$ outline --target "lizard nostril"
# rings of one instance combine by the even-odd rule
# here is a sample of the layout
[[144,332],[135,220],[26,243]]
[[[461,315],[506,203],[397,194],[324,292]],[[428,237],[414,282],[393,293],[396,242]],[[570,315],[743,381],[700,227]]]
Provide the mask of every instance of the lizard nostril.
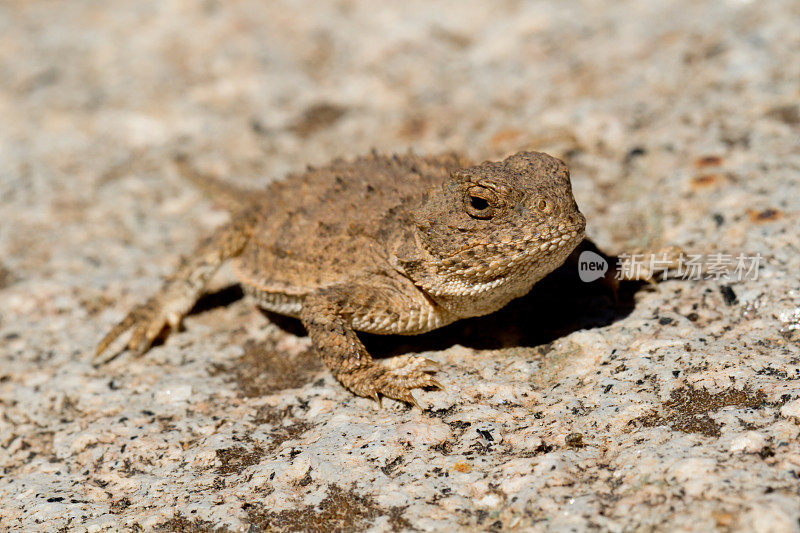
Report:
[[568,217],[569,222],[574,225],[580,225],[582,224],[584,219],[583,218],[580,213],[571,213]]

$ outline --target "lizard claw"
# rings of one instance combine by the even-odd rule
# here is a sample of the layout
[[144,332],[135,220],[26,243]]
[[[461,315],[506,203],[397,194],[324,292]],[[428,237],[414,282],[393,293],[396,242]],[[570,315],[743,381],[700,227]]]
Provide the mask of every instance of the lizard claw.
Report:
[[437,371],[442,369],[442,365],[438,362],[434,360],[428,358],[424,358],[425,361],[428,368],[433,371]]
[[94,355],[95,364],[104,364],[115,358],[122,350],[112,353],[106,357],[100,357],[110,346],[114,342],[127,331],[131,330],[131,335],[124,348],[128,350],[133,355],[138,357],[145,353],[169,324],[173,328],[177,327],[176,320],[171,320],[164,311],[155,298],[146,303],[138,306],[131,310],[126,317],[115,326],[111,330],[99,343]]
[[382,400],[381,396],[376,392],[378,391],[374,391],[368,396],[371,398],[377,403],[377,406],[379,410],[383,408]]
[[408,397],[403,400],[415,407],[421,411],[424,411],[423,407],[420,405],[413,395],[409,392],[407,396]]
[[375,399],[380,403],[381,396],[398,400],[422,409],[419,403],[410,392],[416,388],[436,388],[444,391],[444,386],[429,373],[431,360],[416,356],[398,356],[372,365],[352,374],[340,377],[343,384],[357,394]]
[[420,411],[424,411],[424,410],[409,389],[404,389],[395,392],[394,398],[419,409]]
[[431,377],[429,381],[430,381],[430,385],[437,388],[437,389],[443,391],[447,389],[439,382],[439,381],[434,378]]

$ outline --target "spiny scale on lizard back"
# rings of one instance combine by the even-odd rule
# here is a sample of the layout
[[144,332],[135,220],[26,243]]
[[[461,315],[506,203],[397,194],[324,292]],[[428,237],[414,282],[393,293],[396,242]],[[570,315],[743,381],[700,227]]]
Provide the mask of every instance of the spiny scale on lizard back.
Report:
[[345,277],[359,271],[391,268],[386,261],[386,242],[394,237],[408,206],[418,203],[429,189],[441,185],[449,176],[450,172],[467,164],[465,159],[450,154],[434,157],[407,155],[389,157],[373,155],[350,161],[338,160],[327,166],[313,169],[270,184],[258,209],[257,222],[253,229],[253,239],[236,263],[235,269],[241,281],[264,290],[302,294],[319,287],[339,282]]

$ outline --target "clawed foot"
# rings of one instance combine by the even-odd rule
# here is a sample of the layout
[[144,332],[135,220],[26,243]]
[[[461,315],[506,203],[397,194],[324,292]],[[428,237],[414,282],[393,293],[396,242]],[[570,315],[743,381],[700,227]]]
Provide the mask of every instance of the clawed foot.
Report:
[[422,357],[408,355],[394,357],[386,360],[373,362],[370,366],[356,370],[351,373],[338,376],[346,387],[358,395],[372,398],[379,402],[382,396],[402,401],[422,409],[411,392],[414,388],[421,388],[434,387],[443,391],[444,387],[430,374],[441,367],[435,361]]
[[124,347],[135,356],[139,356],[146,352],[168,325],[173,330],[178,329],[182,317],[180,313],[172,312],[162,305],[160,299],[153,298],[147,302],[137,306],[102,339],[95,352],[95,364],[101,364],[109,361],[118,355],[119,351],[112,353],[104,358],[100,357],[116,339],[130,329],[132,334]]

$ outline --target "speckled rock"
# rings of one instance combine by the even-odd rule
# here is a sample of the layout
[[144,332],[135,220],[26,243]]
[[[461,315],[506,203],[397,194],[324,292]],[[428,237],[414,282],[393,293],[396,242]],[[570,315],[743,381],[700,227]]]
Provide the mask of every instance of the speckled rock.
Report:
[[[800,529],[800,72],[800,8],[793,0],[680,2],[409,2],[377,8],[373,2],[135,1],[106,3],[14,1],[0,4],[0,459],[0,529],[16,531],[219,531],[562,530],[796,531]],[[178,177],[168,161],[178,149],[235,183],[259,186],[308,165],[370,151],[462,151],[477,159],[498,157],[522,149],[544,150],[567,160],[590,237],[609,251],[669,244],[716,258],[761,255],[760,268],[743,279],[675,279],[651,286],[622,285],[618,299],[562,268],[504,311],[415,338],[365,338],[373,354],[418,353],[440,362],[446,391],[419,392],[424,413],[387,400],[383,409],[346,392],[319,364],[297,323],[260,313],[243,299],[225,271],[179,332],[142,358],[93,368],[89,356],[102,335],[133,304],[152,294],[183,252],[228,216]]]

